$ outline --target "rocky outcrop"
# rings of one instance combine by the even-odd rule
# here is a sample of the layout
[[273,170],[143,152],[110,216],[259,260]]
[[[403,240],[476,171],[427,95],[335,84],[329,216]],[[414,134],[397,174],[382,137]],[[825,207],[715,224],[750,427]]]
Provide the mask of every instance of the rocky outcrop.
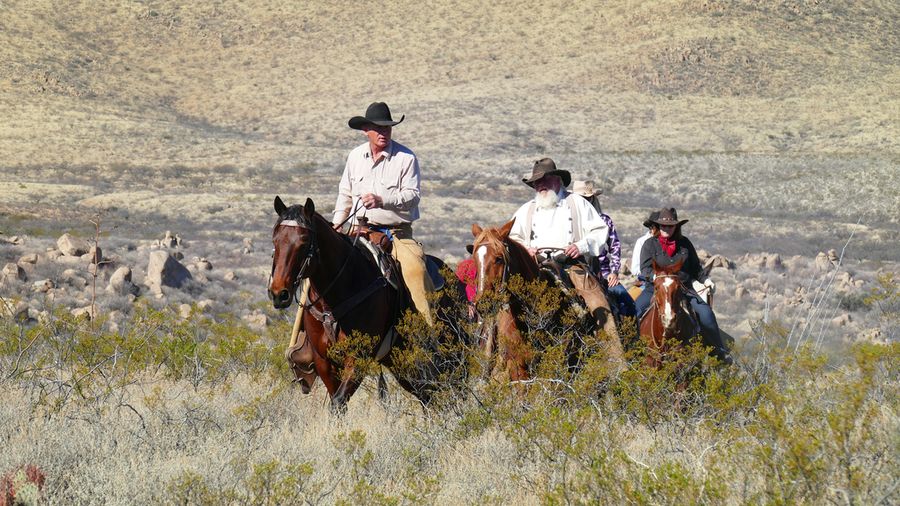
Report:
[[90,247],[88,243],[82,239],[74,237],[67,233],[64,233],[57,241],[57,249],[66,256],[79,257],[86,254],[90,251]]
[[27,277],[25,271],[18,264],[14,263],[7,263],[2,270],[1,274],[4,281],[18,281],[22,282],[26,281]]
[[141,289],[132,283],[132,270],[126,266],[120,266],[111,276],[107,288],[106,287],[107,292],[122,295],[132,294],[137,295]]
[[145,283],[152,292],[158,294],[162,293],[162,286],[174,288],[179,288],[193,278],[188,269],[174,258],[166,251],[153,251],[150,254]]

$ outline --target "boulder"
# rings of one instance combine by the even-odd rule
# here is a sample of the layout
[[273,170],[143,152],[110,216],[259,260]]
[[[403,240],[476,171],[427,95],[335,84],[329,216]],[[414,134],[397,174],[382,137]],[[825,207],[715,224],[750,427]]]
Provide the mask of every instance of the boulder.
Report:
[[161,294],[163,286],[175,288],[179,288],[186,282],[192,279],[191,273],[179,262],[175,259],[166,251],[154,251],[150,253],[145,283],[155,294]]
[[87,285],[87,280],[82,275],[80,271],[75,269],[70,268],[64,270],[59,277],[59,281],[69,285],[75,288],[82,289]]
[[48,279],[32,282],[32,288],[33,292],[38,293],[48,293],[52,289],[56,287],[52,280]]
[[36,264],[38,260],[38,254],[33,253],[31,254],[23,255],[17,263],[22,264]]
[[830,269],[833,264],[826,253],[820,252],[815,259],[815,263],[817,270],[822,271],[826,271]]
[[265,329],[269,322],[267,315],[263,313],[258,310],[253,311],[253,312],[242,317],[242,321],[243,320],[252,328],[259,330]]
[[832,249],[828,250],[827,255],[828,260],[835,264],[839,261],[839,258],[835,249]]
[[717,254],[708,258],[706,261],[701,261],[703,266],[704,270],[710,271],[714,268],[723,268],[731,270],[735,267],[734,263],[730,260],[722,255]]
[[56,249],[52,249],[48,251],[46,255],[48,260],[52,261],[56,261],[60,257],[64,256],[62,252]]
[[24,243],[24,238],[21,237],[16,235],[14,235],[7,238],[2,238],[2,241],[8,244],[16,245],[20,245]]
[[82,239],[74,237],[67,233],[64,233],[57,241],[57,247],[64,255],[71,256],[80,256],[89,252],[90,248],[88,243]]
[[180,318],[184,319],[188,319],[191,314],[192,308],[190,304],[183,303],[178,306],[178,311]]
[[25,271],[18,264],[14,263],[7,263],[2,270],[2,276],[5,280],[10,281],[14,280],[21,281],[26,281],[27,277]]
[[76,308],[71,310],[70,312],[73,316],[78,317],[86,317],[91,320],[95,319],[97,314],[97,310],[96,306],[87,305],[87,306]]
[[238,279],[238,278],[234,271],[228,271],[224,274],[223,278],[228,281],[234,281]]
[[753,254],[748,256],[747,260],[747,264],[751,267],[755,269],[760,270],[765,267],[766,259],[765,255],[761,254]]
[[205,311],[209,310],[214,304],[214,301],[210,299],[204,299],[197,302],[197,306],[200,310]]
[[246,254],[253,252],[253,242],[251,238],[247,237],[245,237],[242,242],[243,246],[243,253]]
[[741,299],[747,295],[747,288],[742,285],[738,285],[735,289],[735,291],[734,295],[736,299]]
[[852,320],[849,314],[844,314],[839,316],[832,319],[831,323],[836,326],[845,326],[849,324]]
[[172,235],[171,231],[166,230],[164,238],[160,242],[161,247],[169,248],[173,248],[177,245],[177,241],[176,237]]
[[126,266],[121,266],[111,276],[106,290],[110,293],[114,293],[122,295],[131,294],[135,295],[139,292],[139,288],[132,283],[132,270]]
[[100,247],[94,244],[89,250],[87,254],[89,256],[88,260],[94,264],[99,264],[103,259],[102,251]]
[[204,257],[199,259],[196,263],[197,269],[201,271],[208,271],[213,269],[213,267],[211,263]]
[[30,309],[27,303],[23,301],[16,301],[12,299],[4,298],[0,298],[0,316],[11,319],[17,322],[24,322],[30,319]]
[[782,260],[780,255],[776,253],[777,254],[770,254],[765,257],[765,265],[767,269],[772,270],[783,270],[783,265]]

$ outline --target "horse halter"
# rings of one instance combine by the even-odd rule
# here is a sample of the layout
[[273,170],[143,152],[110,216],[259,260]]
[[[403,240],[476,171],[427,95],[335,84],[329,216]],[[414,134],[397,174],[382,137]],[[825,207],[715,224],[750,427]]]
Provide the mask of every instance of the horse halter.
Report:
[[[300,268],[294,280],[292,281],[291,290],[294,294],[295,300],[298,300],[296,296],[296,292],[303,278],[306,277],[306,272],[310,265],[315,255],[318,250],[318,246],[314,230],[306,224],[301,224],[298,220],[289,219],[283,220],[276,224],[276,229],[278,226],[297,227],[309,232],[310,240],[306,247],[306,253]],[[274,261],[270,275],[269,285],[271,285],[271,280],[274,274],[275,266]]]

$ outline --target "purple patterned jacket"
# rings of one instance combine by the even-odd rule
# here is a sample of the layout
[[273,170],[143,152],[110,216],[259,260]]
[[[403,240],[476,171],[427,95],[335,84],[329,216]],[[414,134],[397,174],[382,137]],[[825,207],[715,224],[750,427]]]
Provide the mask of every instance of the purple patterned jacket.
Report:
[[611,218],[605,213],[600,213],[601,218],[605,221],[609,229],[609,235],[607,241],[607,248],[601,252],[596,261],[599,266],[598,273],[604,278],[613,273],[619,273],[621,262],[621,244],[614,224]]

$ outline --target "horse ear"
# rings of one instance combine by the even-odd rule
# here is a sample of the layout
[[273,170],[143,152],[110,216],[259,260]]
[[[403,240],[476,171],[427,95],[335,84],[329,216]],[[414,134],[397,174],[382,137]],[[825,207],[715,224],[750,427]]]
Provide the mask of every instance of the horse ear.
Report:
[[305,214],[310,215],[312,215],[315,211],[315,207],[314,203],[311,198],[307,198],[307,199],[304,206],[304,210]]
[[655,259],[651,259],[652,267],[653,272],[655,273],[659,271],[660,270],[658,265]]
[[276,212],[279,216],[282,216],[283,214],[287,209],[287,207],[280,198],[280,196],[276,196],[274,202],[274,208]]
[[477,224],[478,223],[473,223],[471,229],[473,236],[477,238],[483,231],[482,227]]
[[500,236],[504,239],[508,238],[511,230],[515,222],[515,218],[514,218],[502,226],[499,230]]

